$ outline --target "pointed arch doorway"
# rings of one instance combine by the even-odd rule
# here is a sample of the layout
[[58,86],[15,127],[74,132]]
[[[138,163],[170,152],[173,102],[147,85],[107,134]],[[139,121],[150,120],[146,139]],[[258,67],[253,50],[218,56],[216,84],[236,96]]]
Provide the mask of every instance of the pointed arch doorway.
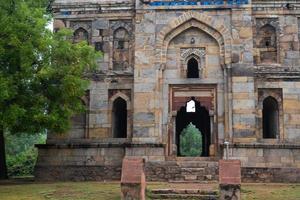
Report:
[[[197,156],[202,156],[206,157],[209,156],[209,149],[211,138],[211,128],[209,112],[204,106],[201,106],[201,103],[193,98],[186,105],[181,107],[177,112],[176,119],[176,136],[177,156],[188,156],[183,151],[182,153],[183,145],[191,145],[184,148],[190,149],[190,151],[199,152]],[[200,134],[200,137],[196,137],[198,141],[192,141],[183,143],[183,134],[187,134],[187,130],[195,133],[193,134]],[[189,111],[189,103],[194,104],[195,108]]]
[[[218,127],[217,96],[216,85],[202,85],[198,84],[190,85],[182,85],[178,84],[176,85],[171,85],[169,93],[170,97],[169,102],[170,107],[169,107],[168,132],[168,138],[167,153],[171,160],[173,157],[216,157],[220,155],[218,143]],[[180,137],[182,133],[186,133],[189,132],[190,136],[196,140],[199,138],[195,133],[201,133],[201,153],[196,155],[190,156],[180,152]],[[193,140],[189,140],[189,137],[186,137],[185,144],[187,140],[193,143]],[[192,99],[195,104],[190,104]],[[192,145],[199,146],[199,144],[194,144]],[[189,108],[187,112],[187,104]],[[185,130],[187,129],[193,129],[191,130]]]

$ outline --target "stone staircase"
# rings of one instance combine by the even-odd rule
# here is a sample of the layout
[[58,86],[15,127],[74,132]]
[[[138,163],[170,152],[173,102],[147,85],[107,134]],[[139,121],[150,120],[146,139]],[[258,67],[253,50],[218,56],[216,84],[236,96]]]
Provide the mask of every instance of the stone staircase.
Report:
[[146,169],[146,173],[148,181],[167,181],[171,183],[195,183],[218,182],[218,162],[211,158],[195,158],[177,157],[176,160],[170,160],[162,162],[157,163],[153,162],[152,163],[148,163]]
[[214,190],[208,190],[190,189],[154,189],[148,194],[148,198],[153,200],[164,199],[170,199],[168,200],[175,199],[179,199],[177,200],[184,199],[203,200],[216,200],[219,198],[218,195],[218,191]]
[[218,162],[214,161],[204,160],[198,160],[196,159],[190,160],[186,158],[177,158],[177,163],[180,169],[181,178],[178,180],[170,181],[172,182],[176,182],[180,181],[185,182],[194,182],[217,181],[218,179]]

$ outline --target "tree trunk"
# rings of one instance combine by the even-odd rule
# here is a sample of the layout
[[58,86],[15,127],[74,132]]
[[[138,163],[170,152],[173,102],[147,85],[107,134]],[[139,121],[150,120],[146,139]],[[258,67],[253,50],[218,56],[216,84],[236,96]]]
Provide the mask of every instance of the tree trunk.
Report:
[[0,128],[0,180],[6,179],[8,178],[7,175],[6,161],[5,154],[5,145],[4,136],[4,132],[2,128]]

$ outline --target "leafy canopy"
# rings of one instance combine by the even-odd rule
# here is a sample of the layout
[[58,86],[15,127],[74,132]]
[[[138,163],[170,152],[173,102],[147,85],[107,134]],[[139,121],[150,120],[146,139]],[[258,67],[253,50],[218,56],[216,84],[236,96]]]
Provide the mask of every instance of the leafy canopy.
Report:
[[56,132],[65,132],[69,127],[70,116],[82,111],[83,108],[80,97],[84,96],[86,90],[88,86],[89,81],[83,78],[85,73],[89,70],[93,70],[96,65],[96,58],[99,56],[91,46],[84,42],[73,44],[71,38],[73,33],[69,30],[62,30],[57,33],[53,33],[46,28],[51,19],[51,15],[46,11],[47,4],[47,0],[0,0],[0,76],[0,126],[3,130],[15,133],[20,132],[38,133],[45,129]]
[[180,135],[180,152],[181,156],[188,156],[192,157],[201,156],[202,152],[202,137],[201,133],[196,127],[196,126],[191,123],[185,128],[184,128]]

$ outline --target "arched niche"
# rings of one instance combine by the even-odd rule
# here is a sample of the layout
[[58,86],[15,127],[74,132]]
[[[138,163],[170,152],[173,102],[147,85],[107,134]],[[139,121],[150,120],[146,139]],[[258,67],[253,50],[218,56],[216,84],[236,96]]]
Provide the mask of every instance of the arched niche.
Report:
[[74,31],[74,35],[73,40],[75,43],[83,41],[87,41],[85,42],[89,43],[89,35],[88,31],[81,27],[79,28]]
[[123,98],[119,97],[113,101],[112,116],[112,125],[113,137],[116,138],[127,138],[127,115],[128,117],[127,108],[127,104],[125,100]]
[[[161,30],[159,35],[158,35],[156,47],[157,63],[164,65],[167,61],[167,57],[166,53],[170,41],[180,33],[189,28],[193,27],[197,27],[203,30],[208,34],[214,37],[220,47],[221,63],[223,66],[231,64],[231,47],[230,49],[231,43],[231,32],[223,25],[221,20],[219,21],[203,13],[196,12],[190,11],[183,14],[177,18],[171,21]],[[225,46],[227,47],[225,50]]]
[[261,27],[258,31],[257,39],[258,43],[259,51],[260,53],[259,58],[259,62],[262,63],[277,63],[278,61],[277,48],[277,39],[276,28],[270,24],[265,24],[265,25]]
[[129,56],[130,41],[130,37],[128,32],[125,28],[121,27],[120,27],[114,31],[113,36],[113,69],[116,70],[124,70],[128,68],[130,59]]
[[119,102],[124,102],[122,103],[123,107],[122,108],[123,112],[122,112],[124,117],[125,115],[125,101],[126,103],[126,114],[127,112],[126,119],[123,120],[123,122],[127,124],[125,127],[124,123],[122,126],[127,128],[126,129],[126,138],[130,138],[132,134],[132,111],[131,104],[130,93],[126,93],[126,91],[110,91],[109,100],[109,107],[108,114],[109,122],[111,125],[110,131],[111,133],[111,137],[114,138],[124,138],[124,135],[121,137],[115,137],[120,134],[116,134],[116,132],[114,128],[116,124],[115,118],[116,120],[116,103]]
[[270,96],[266,98],[265,98],[263,102],[263,138],[268,139],[275,139],[279,137],[279,108],[278,103],[276,99]]
[[[217,40],[206,32],[198,27],[191,27],[181,32],[169,42],[166,54],[167,56],[165,68],[163,75],[163,79],[169,79],[174,77],[179,78],[188,78],[215,79],[222,81],[223,79],[223,69],[221,63],[222,58],[219,45]],[[196,73],[194,75],[190,74],[191,70]],[[194,39],[192,44],[191,39]]]

